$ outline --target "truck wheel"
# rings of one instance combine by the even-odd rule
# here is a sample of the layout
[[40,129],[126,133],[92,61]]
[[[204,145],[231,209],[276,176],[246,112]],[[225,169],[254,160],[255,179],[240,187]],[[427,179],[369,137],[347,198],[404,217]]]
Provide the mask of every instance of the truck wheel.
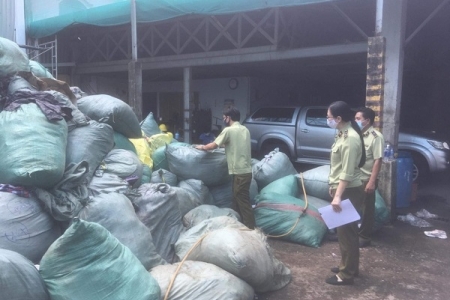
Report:
[[420,182],[424,182],[428,176],[429,172],[429,169],[427,161],[423,158],[420,154],[412,153],[413,161],[413,182],[419,183]]

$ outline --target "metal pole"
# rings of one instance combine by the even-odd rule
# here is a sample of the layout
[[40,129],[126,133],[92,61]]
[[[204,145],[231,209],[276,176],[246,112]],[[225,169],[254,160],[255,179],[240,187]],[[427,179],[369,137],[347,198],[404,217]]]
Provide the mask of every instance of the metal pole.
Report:
[[376,20],[375,33],[377,36],[381,34],[382,30],[382,26],[383,12],[383,6],[384,0],[377,0],[376,5]]
[[137,61],[137,28],[136,9],[136,2],[135,0],[131,0],[131,32],[132,52],[132,59],[133,61]]
[[191,121],[190,116],[190,111],[191,89],[191,84],[192,76],[191,67],[186,67],[183,69],[184,89],[184,116],[183,120],[184,126],[184,142],[189,143],[191,142],[190,131],[190,125]]

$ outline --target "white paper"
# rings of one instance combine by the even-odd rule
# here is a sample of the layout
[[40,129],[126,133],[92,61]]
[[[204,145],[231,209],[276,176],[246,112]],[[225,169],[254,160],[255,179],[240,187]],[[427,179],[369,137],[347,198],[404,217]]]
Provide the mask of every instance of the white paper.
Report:
[[325,223],[329,229],[332,229],[355,221],[360,220],[360,216],[354,207],[349,199],[341,201],[340,205],[342,209],[341,212],[335,212],[332,207],[332,204],[318,209]]

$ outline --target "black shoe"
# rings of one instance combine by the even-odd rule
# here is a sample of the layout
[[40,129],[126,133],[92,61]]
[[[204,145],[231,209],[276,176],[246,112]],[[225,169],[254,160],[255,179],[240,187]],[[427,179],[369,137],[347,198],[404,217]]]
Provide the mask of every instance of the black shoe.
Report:
[[371,241],[369,240],[364,240],[360,239],[359,242],[359,248],[363,248],[367,247],[371,245]]
[[328,234],[327,238],[329,239],[327,240],[334,242],[338,242],[338,238],[337,234]]
[[333,276],[326,279],[325,282],[332,285],[351,285],[354,283],[353,279],[340,279],[337,275],[333,275]]
[[[329,270],[332,272],[338,274],[340,271],[339,267],[333,267]],[[359,273],[357,273],[356,272],[355,277],[359,276]]]

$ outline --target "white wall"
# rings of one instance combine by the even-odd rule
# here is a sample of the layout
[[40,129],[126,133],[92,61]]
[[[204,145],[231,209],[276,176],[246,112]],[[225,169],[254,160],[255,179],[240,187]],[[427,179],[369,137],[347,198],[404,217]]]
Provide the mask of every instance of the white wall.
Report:
[[0,0],[0,36],[11,40],[21,45],[25,45],[25,31],[24,8],[24,0]]
[[[221,78],[198,80],[192,80],[192,92],[198,92],[199,96],[199,109],[211,109],[213,118],[216,117],[222,119],[222,113],[224,106],[224,102],[229,99],[234,100],[234,105],[238,108],[241,113],[241,121],[243,121],[245,117],[249,112],[249,90],[248,86],[249,82],[248,78],[242,77],[238,77],[238,85],[236,89],[231,89],[228,84],[231,78]],[[183,92],[183,81],[172,81],[170,82],[143,82],[143,93],[148,92]]]

